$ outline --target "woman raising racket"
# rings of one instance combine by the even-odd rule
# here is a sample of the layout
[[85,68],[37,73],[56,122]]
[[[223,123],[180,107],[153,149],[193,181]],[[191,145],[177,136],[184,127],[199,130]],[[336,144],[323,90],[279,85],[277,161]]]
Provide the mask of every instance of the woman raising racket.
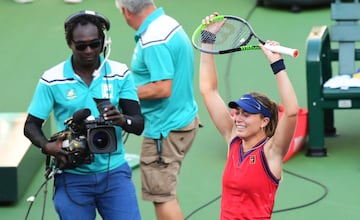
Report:
[[[281,54],[269,51],[260,44],[262,51],[269,62],[274,74],[282,104],[284,108],[284,114],[278,122],[278,105],[265,95],[255,92],[243,95],[239,100],[229,102],[227,106],[219,94],[217,82],[217,76],[214,55],[206,53],[201,53],[200,62],[200,89],[204,102],[214,124],[228,145],[228,156],[223,175],[222,186],[221,213],[220,220],[237,219],[271,219],[274,202],[282,171],[282,160],[286,154],[295,130],[298,110],[297,98],[292,85],[287,75]],[[205,30],[204,36],[211,34],[215,35],[221,26],[218,22],[211,25],[213,17],[219,14],[215,13],[202,20],[206,24],[210,24]],[[214,41],[207,39],[203,41],[203,46],[211,48]],[[267,44],[280,45],[276,42],[268,40]],[[229,113],[228,106],[235,112],[233,116]]]

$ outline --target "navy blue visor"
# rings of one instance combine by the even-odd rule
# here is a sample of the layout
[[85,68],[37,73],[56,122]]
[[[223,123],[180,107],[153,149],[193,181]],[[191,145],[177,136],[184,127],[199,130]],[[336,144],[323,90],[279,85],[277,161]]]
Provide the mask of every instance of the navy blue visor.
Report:
[[244,94],[240,99],[236,101],[232,101],[228,103],[228,106],[231,108],[235,108],[239,107],[245,111],[251,114],[261,114],[265,116],[271,118],[271,112],[264,106],[259,102],[252,96],[248,94]]

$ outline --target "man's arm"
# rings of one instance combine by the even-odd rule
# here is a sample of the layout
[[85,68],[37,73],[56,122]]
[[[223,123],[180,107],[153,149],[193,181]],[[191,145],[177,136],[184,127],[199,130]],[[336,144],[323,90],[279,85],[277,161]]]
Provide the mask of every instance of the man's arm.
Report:
[[25,122],[24,129],[24,135],[36,146],[42,149],[48,141],[44,134],[42,130],[42,126],[44,122],[45,121],[41,119],[34,116],[30,114],[29,113]]
[[172,80],[168,79],[170,80],[162,80],[142,85],[137,88],[138,90],[138,96],[140,100],[154,99],[167,98],[171,96],[172,90]]

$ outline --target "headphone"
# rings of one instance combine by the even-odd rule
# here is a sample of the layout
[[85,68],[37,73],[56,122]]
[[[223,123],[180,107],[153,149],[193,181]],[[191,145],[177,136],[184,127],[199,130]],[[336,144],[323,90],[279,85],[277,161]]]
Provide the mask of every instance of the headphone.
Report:
[[108,18],[107,18],[103,15],[97,12],[89,10],[84,10],[80,11],[71,15],[65,20],[64,25],[66,31],[68,24],[81,17],[93,17],[100,21],[101,22],[103,26],[104,38],[102,39],[103,43],[103,46],[102,51],[106,51],[105,50],[111,43],[111,41],[110,37],[105,37],[107,36],[105,30],[108,31],[109,31],[110,27],[110,22]]

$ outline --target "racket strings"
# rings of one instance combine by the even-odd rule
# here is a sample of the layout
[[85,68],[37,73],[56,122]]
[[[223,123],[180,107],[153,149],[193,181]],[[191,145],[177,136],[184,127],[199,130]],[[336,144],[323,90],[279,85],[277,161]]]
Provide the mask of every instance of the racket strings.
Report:
[[248,44],[251,38],[251,34],[252,34],[249,28],[245,25],[241,25],[238,30],[236,36],[236,40],[237,44],[233,46],[242,46]]
[[210,43],[212,41],[213,46],[213,50],[220,50],[218,51],[234,48],[248,44],[251,39],[252,33],[248,26],[241,22],[228,19],[222,26],[219,31],[215,35],[215,40],[214,38],[214,34],[210,33],[206,31],[201,33],[197,41],[197,45],[201,45],[202,42],[206,42]]

